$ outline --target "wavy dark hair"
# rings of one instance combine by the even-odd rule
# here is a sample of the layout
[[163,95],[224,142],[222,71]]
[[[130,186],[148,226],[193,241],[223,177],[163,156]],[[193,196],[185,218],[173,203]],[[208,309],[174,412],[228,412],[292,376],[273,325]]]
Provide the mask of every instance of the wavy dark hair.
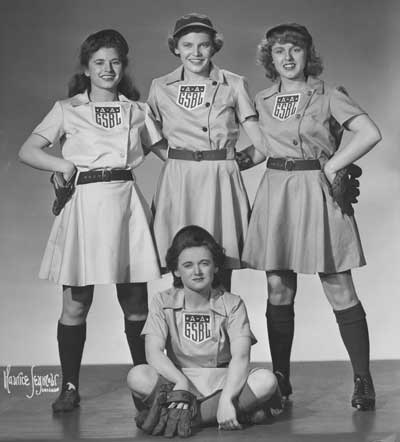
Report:
[[75,95],[86,91],[90,92],[91,88],[91,84],[90,80],[82,71],[87,68],[90,60],[94,53],[103,48],[113,48],[117,51],[123,67],[124,72],[118,87],[118,92],[132,100],[138,100],[140,96],[139,92],[134,85],[132,80],[126,72],[128,64],[128,59],[127,55],[129,51],[129,47],[124,37],[118,31],[111,29],[104,29],[88,36],[86,40],[81,44],[79,55],[79,69],[81,72],[76,73],[71,79],[68,85],[68,96],[71,97]]
[[257,62],[264,67],[266,77],[272,79],[270,80],[275,81],[280,77],[274,66],[271,51],[275,43],[281,43],[279,44],[290,43],[299,46],[306,50],[306,66],[304,72],[305,76],[311,76],[318,77],[323,71],[323,67],[322,60],[317,53],[313,43],[307,41],[305,37],[300,33],[293,30],[284,30],[281,32],[275,32],[268,38],[263,39],[258,46],[257,51]]
[[174,287],[182,288],[183,286],[181,278],[175,275],[175,271],[177,270],[179,257],[184,249],[194,247],[207,247],[213,257],[215,265],[218,269],[211,286],[216,287],[220,285],[220,281],[219,274],[223,269],[225,258],[225,254],[223,249],[208,231],[196,225],[190,225],[181,229],[175,236],[170,247],[167,252],[166,257],[166,262],[168,270],[172,272],[173,278],[173,283]]
[[170,50],[175,56],[180,57],[175,51],[177,47],[180,38],[189,33],[194,32],[203,32],[208,33],[211,37],[213,45],[213,55],[219,51],[222,47],[224,42],[222,34],[213,31],[203,27],[199,26],[189,26],[184,29],[175,36],[169,35],[167,40],[168,46]]

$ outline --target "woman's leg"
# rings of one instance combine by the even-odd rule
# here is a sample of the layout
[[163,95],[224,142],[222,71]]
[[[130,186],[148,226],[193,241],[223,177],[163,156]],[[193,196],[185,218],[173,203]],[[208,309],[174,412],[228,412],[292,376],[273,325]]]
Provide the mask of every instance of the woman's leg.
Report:
[[368,329],[365,312],[357,296],[350,271],[332,274],[319,274],[325,294],[334,311],[342,339],[349,355],[353,368],[355,384],[355,388],[352,400],[353,407],[363,410],[373,409],[375,405],[375,394],[369,366],[370,358],[370,350]]
[[[246,382],[236,401],[236,405],[239,419],[243,421],[249,417],[251,423],[261,423],[266,416],[264,411],[271,399],[277,391],[277,380],[273,373],[269,370],[260,368],[250,372]],[[218,392],[200,403],[200,420],[202,425],[214,425],[218,422],[216,418],[221,392],[219,390]],[[262,416],[254,413],[255,420],[252,420],[253,413],[259,410],[263,410]],[[274,406],[271,402],[271,408]]]
[[84,345],[86,338],[86,318],[92,302],[93,296],[93,286],[75,287],[63,286],[63,300],[62,311],[58,326],[57,336],[62,374],[62,389],[60,395],[52,405],[54,412],[61,412],[70,411],[78,406],[80,398],[78,393],[79,385],[79,375]]
[[290,382],[290,361],[291,351],[294,333],[294,300],[297,288],[297,274],[291,271],[275,271],[273,272],[267,272],[268,298],[266,315],[268,334],[273,370],[277,378],[282,395],[287,399],[292,392],[292,388]]
[[117,284],[117,293],[119,302],[124,313],[126,338],[128,343],[134,365],[145,364],[146,362],[144,340],[140,335],[147,317],[148,310],[147,283],[127,283],[125,284]]

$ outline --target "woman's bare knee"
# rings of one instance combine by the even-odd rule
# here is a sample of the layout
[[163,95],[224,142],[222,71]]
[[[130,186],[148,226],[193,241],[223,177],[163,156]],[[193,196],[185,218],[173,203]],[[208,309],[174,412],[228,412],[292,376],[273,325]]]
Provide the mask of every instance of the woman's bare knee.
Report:
[[258,399],[265,400],[269,399],[275,391],[277,386],[277,380],[274,374],[270,370],[261,368],[251,372],[248,377],[247,382],[254,394]]
[[274,305],[280,305],[291,304],[293,301],[296,293],[297,287],[297,275],[293,272],[284,271],[286,272],[267,272],[268,296],[269,302]]
[[153,390],[158,380],[159,375],[154,368],[146,364],[138,365],[130,369],[127,376],[127,382],[128,386],[132,392],[139,397],[144,398],[150,394]]

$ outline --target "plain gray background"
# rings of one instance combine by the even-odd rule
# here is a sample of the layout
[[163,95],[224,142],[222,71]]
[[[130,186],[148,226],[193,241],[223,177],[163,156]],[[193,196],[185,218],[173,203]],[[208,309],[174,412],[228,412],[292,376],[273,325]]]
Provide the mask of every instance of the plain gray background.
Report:
[[[371,354],[373,359],[400,358],[397,338],[399,334],[399,208],[399,143],[400,3],[395,0],[368,2],[357,0],[211,1],[131,0],[82,0],[78,1],[38,0],[33,1],[9,0],[0,2],[1,63],[0,84],[0,303],[0,366],[58,364],[56,326],[61,307],[61,288],[37,279],[38,268],[52,223],[51,205],[53,196],[48,173],[36,171],[20,164],[17,159],[18,149],[34,127],[50,109],[55,100],[66,97],[66,85],[76,66],[78,48],[87,35],[104,28],[115,28],[125,36],[131,48],[131,69],[144,101],[152,78],[165,74],[177,66],[178,61],[168,50],[165,38],[179,15],[195,11],[208,14],[226,39],[224,47],[214,60],[218,66],[247,76],[252,94],[269,86],[262,69],[255,62],[256,47],[266,29],[278,23],[296,21],[308,27],[324,60],[325,71],[322,77],[331,83],[343,85],[378,124],[384,136],[383,142],[359,163],[363,168],[360,202],[356,208],[356,215],[368,263],[366,267],[354,271],[356,286],[368,315],[371,339]],[[318,360],[347,359],[333,315],[316,276],[300,276],[296,308],[296,332],[293,350],[293,360]],[[123,318],[112,286],[96,288],[94,302],[88,318],[88,335],[83,363],[129,363],[130,357],[123,333]],[[266,286],[264,273],[247,270],[235,272],[232,291],[245,299],[258,342],[253,348],[252,360],[269,360],[265,323]],[[149,202],[154,191],[161,165],[160,161],[150,156],[136,172],[139,184]],[[243,174],[251,202],[265,165]],[[151,293],[170,284],[169,278],[150,284]],[[246,139],[241,139],[240,146],[246,145]]]

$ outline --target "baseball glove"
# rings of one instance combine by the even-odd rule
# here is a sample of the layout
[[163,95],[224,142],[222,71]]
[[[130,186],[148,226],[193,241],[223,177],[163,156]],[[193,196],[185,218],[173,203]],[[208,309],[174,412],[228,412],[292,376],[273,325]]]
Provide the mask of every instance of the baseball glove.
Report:
[[53,214],[57,216],[61,211],[72,196],[74,192],[75,188],[74,180],[77,172],[75,171],[73,175],[66,182],[61,172],[55,172],[51,175],[50,180],[53,186],[55,193],[55,199],[53,204],[52,209]]
[[331,186],[333,199],[337,202],[342,211],[342,213],[350,216],[354,214],[354,210],[351,204],[357,203],[357,198],[360,194],[359,189],[359,181],[356,179],[362,175],[362,169],[358,166],[354,164],[350,164],[337,172]]
[[150,408],[140,411],[135,418],[136,426],[141,429],[148,434],[153,434],[154,430],[159,423],[161,416],[165,416],[167,413],[167,408],[169,404],[167,402],[167,394],[171,391],[173,387],[173,383],[167,383],[159,386],[157,390],[155,391],[153,400],[150,406]]
[[248,169],[254,166],[255,165],[252,158],[251,157],[247,152],[241,151],[236,151],[235,154],[235,159],[238,164],[240,172]]
[[175,390],[168,394],[168,398],[167,400],[169,404],[175,403],[176,404],[187,404],[187,408],[177,408],[179,407],[168,408],[168,416],[164,432],[164,436],[169,438],[173,437],[177,434],[179,437],[183,437],[185,438],[191,436],[192,430],[193,422],[197,415],[198,411],[198,404],[196,396],[189,392],[184,390]]

